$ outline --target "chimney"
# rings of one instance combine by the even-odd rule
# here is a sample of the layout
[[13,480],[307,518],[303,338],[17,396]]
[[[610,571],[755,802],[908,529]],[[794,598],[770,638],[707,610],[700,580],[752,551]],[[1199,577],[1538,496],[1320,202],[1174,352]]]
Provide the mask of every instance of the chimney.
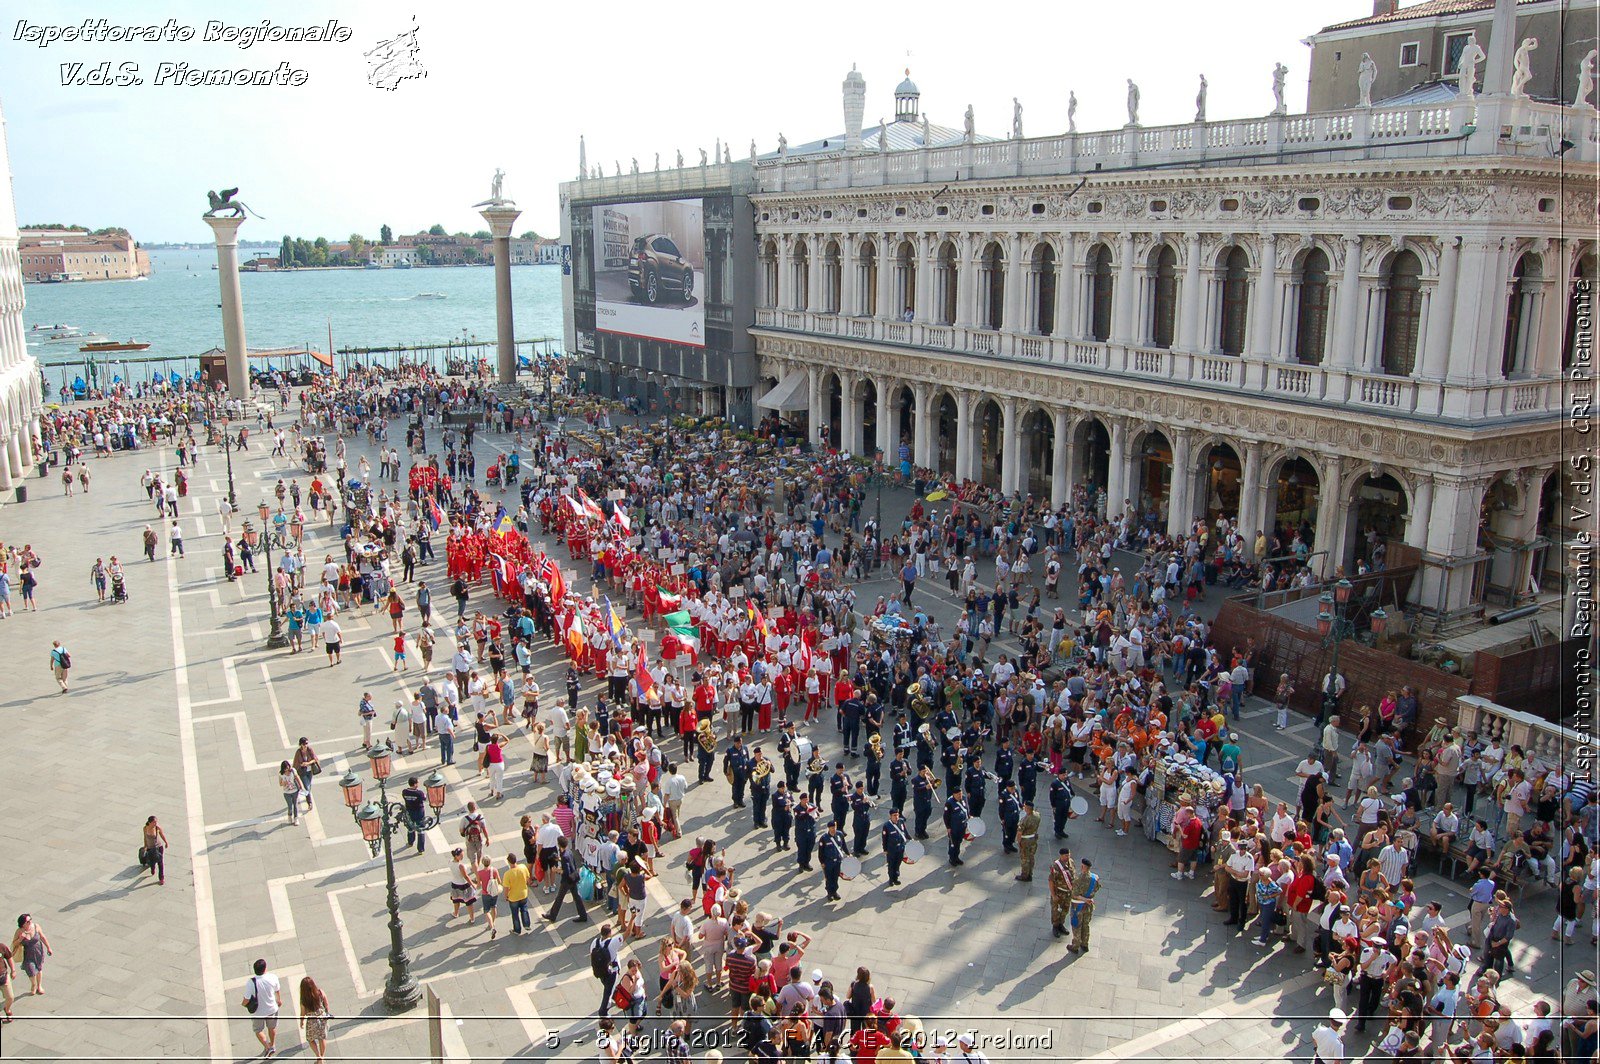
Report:
[[853,64],[843,83],[842,89],[845,126],[845,146],[847,150],[856,150],[862,147],[861,133],[864,115],[865,80]]
[[1395,13],[1399,5],[1398,0],[1374,0],[1373,7],[1373,17],[1385,16],[1390,15]]

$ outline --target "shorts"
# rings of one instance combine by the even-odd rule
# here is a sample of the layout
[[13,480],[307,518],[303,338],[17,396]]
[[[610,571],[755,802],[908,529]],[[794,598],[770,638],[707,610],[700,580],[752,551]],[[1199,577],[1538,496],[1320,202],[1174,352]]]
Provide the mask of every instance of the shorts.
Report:
[[341,643],[337,641],[330,641],[325,644],[326,651],[331,656],[339,654],[341,647]]
[[1180,851],[1180,862],[1187,864],[1192,864],[1197,861],[1200,853],[1200,848],[1183,847]]
[[482,908],[485,913],[496,913],[500,895],[480,895],[482,904]]
[[264,1031],[276,1032],[280,1013],[275,1012],[270,1015],[253,1015],[251,1019],[253,1032],[258,1034]]
[[630,899],[627,906],[628,912],[637,919],[642,919],[645,911],[645,901],[642,899]]

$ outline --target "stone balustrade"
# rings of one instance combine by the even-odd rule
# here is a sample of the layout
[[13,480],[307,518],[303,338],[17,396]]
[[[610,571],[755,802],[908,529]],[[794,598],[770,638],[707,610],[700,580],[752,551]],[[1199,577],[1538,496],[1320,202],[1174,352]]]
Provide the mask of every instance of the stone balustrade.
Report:
[[1457,698],[1457,724],[1463,732],[1476,731],[1482,737],[1495,736],[1508,749],[1513,745],[1520,746],[1528,758],[1547,767],[1561,766],[1567,773],[1577,776],[1595,774],[1595,738],[1526,713],[1505,707],[1478,696],[1467,695]]

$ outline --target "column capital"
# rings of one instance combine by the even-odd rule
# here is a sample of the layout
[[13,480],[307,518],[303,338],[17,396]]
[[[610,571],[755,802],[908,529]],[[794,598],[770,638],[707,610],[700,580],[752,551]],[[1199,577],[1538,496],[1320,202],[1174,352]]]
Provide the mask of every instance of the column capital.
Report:
[[201,218],[213,230],[215,242],[218,246],[237,246],[237,232],[245,219],[243,215],[231,216],[206,215]]
[[518,208],[508,205],[498,205],[483,209],[479,213],[488,225],[495,240],[509,239],[514,225],[521,212]]

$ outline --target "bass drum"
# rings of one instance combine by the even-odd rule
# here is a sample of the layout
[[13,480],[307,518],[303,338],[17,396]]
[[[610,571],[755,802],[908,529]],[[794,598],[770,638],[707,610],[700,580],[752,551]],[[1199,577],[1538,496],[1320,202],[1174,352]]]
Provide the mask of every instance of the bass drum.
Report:
[[803,737],[796,738],[795,746],[798,757],[798,762],[803,766],[809,762],[812,756],[814,749],[814,744],[810,739]]
[[981,818],[974,817],[969,820],[967,831],[967,837],[971,839],[981,839],[987,834],[987,827],[985,823]]
[[914,864],[926,855],[926,850],[924,844],[920,841],[916,840],[912,840],[907,843],[905,850],[904,862],[908,864]]
[[861,859],[852,855],[845,857],[841,863],[840,872],[840,877],[845,880],[852,880],[860,875],[863,867]]

